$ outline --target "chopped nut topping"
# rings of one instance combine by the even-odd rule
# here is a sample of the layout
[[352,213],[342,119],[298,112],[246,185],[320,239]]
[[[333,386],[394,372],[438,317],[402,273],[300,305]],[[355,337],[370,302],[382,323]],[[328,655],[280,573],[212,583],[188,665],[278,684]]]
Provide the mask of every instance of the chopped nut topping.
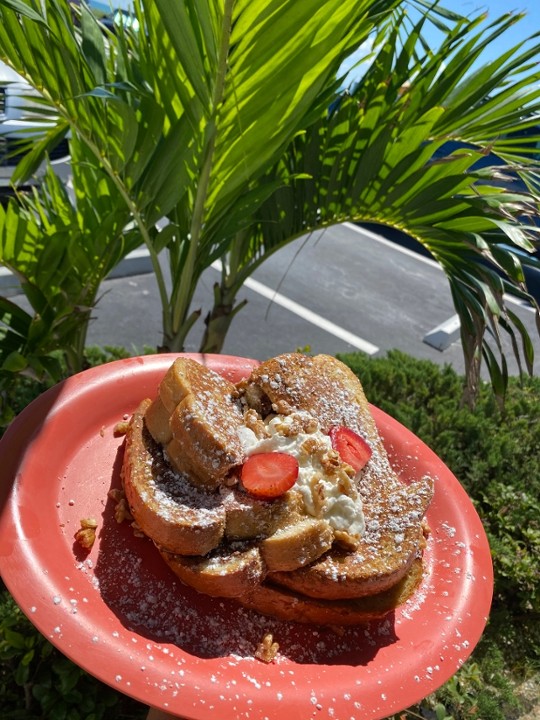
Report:
[[301,447],[302,451],[306,453],[308,456],[317,454],[317,452],[320,448],[319,444],[316,438],[312,437],[308,437],[302,444]]
[[254,654],[255,658],[267,663],[271,662],[276,658],[279,648],[279,644],[273,641],[273,635],[270,633],[266,633],[263,638]]
[[311,493],[313,501],[314,511],[315,509],[316,516],[320,516],[322,511],[323,505],[325,500],[324,485],[320,474],[316,473],[310,480]]
[[124,496],[117,503],[115,507],[115,521],[119,524],[125,521],[132,521],[133,518],[130,512],[128,504]]
[[323,454],[321,458],[321,463],[323,467],[326,471],[331,472],[335,468],[336,468],[343,464],[339,455],[336,451],[332,449]]
[[108,492],[107,494],[110,499],[117,503],[121,499],[125,497],[123,490],[119,488],[111,488]]
[[288,415],[292,413],[294,409],[289,403],[284,400],[280,400],[277,402],[272,404],[272,410],[276,413],[282,415]]
[[96,531],[98,524],[94,518],[85,518],[80,520],[80,529],[75,534],[76,541],[85,549],[90,549],[94,544],[96,537]]
[[133,533],[135,537],[145,537],[145,535],[138,524],[134,521],[131,524],[132,530],[133,528]]
[[340,492],[347,495],[353,497],[355,496],[354,487],[349,476],[344,472],[339,472],[337,478],[337,486]]
[[359,546],[360,538],[345,531],[334,530],[334,538],[337,544],[347,552],[352,552]]
[[125,521],[132,521],[133,519],[123,489],[119,488],[111,488],[108,492],[108,497],[114,501],[115,503],[114,513],[116,522],[119,524]]
[[92,517],[88,517],[90,518],[85,518],[80,520],[81,528],[85,529],[86,528],[91,528],[95,529],[99,526],[98,525],[97,521]]
[[252,409],[248,409],[244,416],[244,421],[246,426],[253,431],[256,436],[260,439],[268,436],[268,432],[266,426],[261,417],[256,411]]

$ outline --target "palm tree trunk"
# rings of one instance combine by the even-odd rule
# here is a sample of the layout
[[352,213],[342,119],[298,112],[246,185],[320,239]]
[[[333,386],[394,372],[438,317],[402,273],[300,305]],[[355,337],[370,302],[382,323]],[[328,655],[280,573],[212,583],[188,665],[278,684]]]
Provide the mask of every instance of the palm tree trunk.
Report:
[[239,310],[246,305],[247,301],[246,299],[235,305],[236,292],[223,286],[223,284],[216,283],[214,286],[214,303],[212,309],[205,318],[205,329],[203,337],[200,344],[200,353],[221,353],[223,348],[224,342],[232,321]]

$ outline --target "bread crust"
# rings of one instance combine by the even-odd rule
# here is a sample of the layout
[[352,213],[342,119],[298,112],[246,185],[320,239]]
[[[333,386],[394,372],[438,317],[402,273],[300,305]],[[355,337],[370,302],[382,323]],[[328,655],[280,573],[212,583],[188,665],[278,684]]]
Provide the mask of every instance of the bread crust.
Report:
[[328,600],[304,596],[279,585],[274,585],[269,579],[238,598],[238,602],[244,606],[264,614],[288,621],[325,626],[360,625],[385,617],[409,599],[423,579],[423,565],[418,557],[400,581],[384,592],[360,598]]
[[126,436],[122,469],[122,484],[131,513],[139,528],[159,545],[171,552],[186,555],[198,555],[207,553],[218,545],[223,537],[225,526],[225,512],[218,498],[200,488],[193,487],[188,479],[171,470],[160,447],[153,439],[147,429],[144,417],[152,401],[146,398],[132,415]]
[[235,543],[222,546],[212,553],[196,557],[187,557],[171,553],[160,548],[161,556],[174,573],[186,584],[204,594],[220,597],[238,598],[253,590],[262,583],[266,574],[266,568],[261,556],[260,549],[254,544]]
[[177,358],[169,369],[160,385],[159,394],[147,411],[146,421],[150,432],[156,442],[165,445],[169,462],[180,473],[185,473],[193,485],[215,489],[220,487],[226,475],[236,466],[242,463],[243,455],[238,430],[242,423],[242,415],[236,401],[237,392],[235,385],[191,358]]

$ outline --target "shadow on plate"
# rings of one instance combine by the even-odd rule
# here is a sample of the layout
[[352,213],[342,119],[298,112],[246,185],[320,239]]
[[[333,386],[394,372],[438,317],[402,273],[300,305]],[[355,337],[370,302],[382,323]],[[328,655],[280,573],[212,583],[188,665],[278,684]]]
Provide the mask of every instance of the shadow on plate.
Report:
[[[155,643],[173,645],[196,657],[207,658],[232,656],[252,658],[264,635],[270,632],[279,644],[280,655],[298,663],[314,663],[364,665],[370,662],[381,648],[396,642],[393,612],[384,619],[361,626],[338,628],[325,628],[278,620],[244,608],[231,600],[206,596],[182,584],[164,563],[151,541],[135,535],[128,522],[117,524],[114,515],[114,501],[109,499],[105,507],[98,536],[99,550],[94,570],[102,600],[116,616],[126,629]],[[120,472],[124,446],[119,449],[114,468],[112,487],[120,487]],[[84,560],[84,554],[77,548],[78,561]]]

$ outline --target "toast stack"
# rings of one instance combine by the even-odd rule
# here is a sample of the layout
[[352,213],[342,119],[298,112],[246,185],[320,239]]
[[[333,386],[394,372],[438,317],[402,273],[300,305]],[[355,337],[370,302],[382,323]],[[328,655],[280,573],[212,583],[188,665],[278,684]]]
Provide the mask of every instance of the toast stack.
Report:
[[[432,496],[432,481],[427,477],[406,486],[392,470],[359,379],[342,363],[329,355],[308,356],[293,352],[264,362],[237,386],[190,358],[177,357],[161,382],[157,398],[144,400],[130,420],[126,436],[122,479],[127,502],[138,527],[154,542],[162,558],[183,582],[208,595],[235,598],[242,605],[283,619],[320,624],[357,624],[385,615],[410,596],[421,580],[426,528],[424,516]],[[265,497],[243,479],[250,458],[261,453],[293,454],[298,465],[298,476],[287,489]],[[336,451],[332,439],[335,428],[347,428],[369,451],[359,470],[341,445]]]

